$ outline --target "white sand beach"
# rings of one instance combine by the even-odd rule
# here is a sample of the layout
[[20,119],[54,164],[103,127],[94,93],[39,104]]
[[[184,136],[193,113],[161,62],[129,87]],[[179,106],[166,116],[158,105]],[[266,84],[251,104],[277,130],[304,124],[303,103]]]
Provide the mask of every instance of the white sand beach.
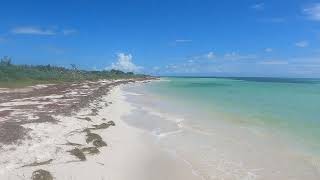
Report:
[[[90,112],[90,108],[84,108],[75,115],[69,116],[60,116],[54,117],[59,121],[56,123],[34,123],[23,125],[27,128],[30,128],[30,138],[23,140],[17,144],[1,146],[0,175],[1,180],[10,180],[31,179],[33,172],[40,169],[50,172],[54,179],[65,180],[120,180],[181,179],[187,180],[202,179],[193,173],[191,169],[186,163],[181,160],[176,159],[160,149],[154,142],[150,140],[150,135],[143,131],[127,125],[122,119],[122,117],[129,114],[132,109],[131,105],[125,101],[123,93],[120,86],[125,86],[121,85],[113,88],[107,95],[103,97],[99,103],[103,108],[96,115],[86,116]],[[95,154],[85,153],[86,160],[82,161],[68,152],[76,147],[80,149],[93,146],[89,143],[86,143],[86,137],[82,130],[104,122],[107,121],[112,121],[116,124],[105,129],[89,130],[100,135],[107,144],[105,147],[99,147],[100,153]],[[89,117],[92,121],[79,120],[78,116],[85,117]],[[74,143],[71,145],[66,145],[66,143]],[[107,102],[108,106],[102,106]]]
[[[216,116],[209,117],[207,121],[199,114],[194,118],[183,112],[193,113],[187,105],[175,106],[162,97],[148,93],[145,85],[146,81],[123,81],[110,81],[88,82],[65,86],[46,85],[11,91],[2,88],[0,92],[3,98],[0,102],[0,180],[18,180],[23,179],[40,180],[34,177],[40,173],[49,173],[50,177],[43,179],[76,180],[173,180],[250,179],[254,180],[265,179],[319,179],[319,158],[301,151],[277,136],[273,136],[267,131],[260,128],[245,127],[244,124],[218,120]],[[183,108],[180,113],[179,107]],[[199,123],[209,123],[203,125]]]

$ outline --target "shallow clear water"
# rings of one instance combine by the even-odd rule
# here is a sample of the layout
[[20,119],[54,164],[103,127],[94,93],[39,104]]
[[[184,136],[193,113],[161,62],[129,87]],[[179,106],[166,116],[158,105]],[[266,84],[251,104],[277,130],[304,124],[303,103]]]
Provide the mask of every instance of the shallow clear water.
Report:
[[168,78],[169,81],[165,81],[149,84],[148,90],[152,92],[157,93],[168,98],[172,98],[196,109],[208,113],[221,113],[236,117],[249,124],[254,123],[259,125],[268,126],[276,130],[287,131],[300,137],[318,148],[320,144],[320,80],[312,79],[290,79],[268,78],[210,78]]
[[319,179],[320,160],[320,81],[316,79],[290,79],[268,78],[164,78],[160,81],[151,83],[127,90],[138,94],[127,95],[128,100],[137,107],[134,113],[138,121],[129,123],[148,130],[158,137],[159,143],[165,149],[183,159],[189,164],[195,172],[205,179],[299,179],[303,178],[312,179]]

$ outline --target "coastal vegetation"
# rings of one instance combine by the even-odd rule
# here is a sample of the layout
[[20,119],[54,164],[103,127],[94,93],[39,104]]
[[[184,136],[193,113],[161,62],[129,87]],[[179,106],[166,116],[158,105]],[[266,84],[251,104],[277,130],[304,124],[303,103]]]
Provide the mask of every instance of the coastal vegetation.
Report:
[[49,83],[72,82],[84,81],[88,80],[93,81],[103,79],[115,79],[138,78],[142,78],[147,76],[140,74],[135,74],[132,72],[125,72],[118,70],[108,70],[96,71],[82,70],[78,69],[76,65],[70,64],[71,68],[68,68],[50,65],[17,65],[12,63],[12,59],[7,56],[0,58],[0,87],[15,87],[31,85],[43,83]]

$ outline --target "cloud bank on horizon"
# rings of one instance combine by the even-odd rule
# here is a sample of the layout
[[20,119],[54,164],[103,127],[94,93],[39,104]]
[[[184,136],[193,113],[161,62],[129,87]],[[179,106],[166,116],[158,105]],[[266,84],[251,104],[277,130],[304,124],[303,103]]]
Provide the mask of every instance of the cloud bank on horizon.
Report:
[[[308,77],[320,77],[320,1],[305,2],[298,0],[268,1],[258,1],[254,3],[250,0],[239,1],[229,0],[223,3],[216,1],[190,1],[186,2],[176,1],[165,2],[144,0],[135,3],[135,7],[139,7],[139,10],[133,7],[130,1],[88,3],[84,2],[73,3],[60,0],[53,2],[39,2],[36,7],[26,2],[19,2],[19,7],[23,7],[23,12],[16,8],[18,4],[14,1],[4,2],[0,9],[3,13],[12,15],[0,22],[0,56],[10,55],[17,63],[30,64],[53,64],[62,65],[75,64],[88,69],[116,69],[128,72],[146,73],[160,75],[206,75],[229,76],[285,76]],[[71,14],[70,7],[75,7]],[[54,14],[58,8],[59,15]]]
[[106,67],[105,69],[109,70],[111,69],[120,70],[126,72],[131,72],[140,73],[143,68],[143,67],[135,65],[132,60],[132,56],[131,54],[119,53],[118,52],[116,62],[112,63],[111,66]]

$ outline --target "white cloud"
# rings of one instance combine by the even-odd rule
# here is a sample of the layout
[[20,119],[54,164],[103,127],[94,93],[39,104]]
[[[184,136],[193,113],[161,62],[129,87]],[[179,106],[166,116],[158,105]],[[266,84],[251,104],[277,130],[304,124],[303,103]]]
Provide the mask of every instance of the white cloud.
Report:
[[172,64],[166,65],[161,73],[195,73],[199,71],[199,66],[197,64],[189,63],[182,63],[180,64]]
[[73,34],[77,32],[77,30],[73,29],[65,29],[61,31],[63,32],[62,33],[65,35],[69,35]]
[[[180,74],[185,75],[183,74],[216,75],[234,75],[271,76],[294,75],[305,70],[308,71],[309,75],[313,77],[315,76],[320,77],[319,71],[320,65],[320,60],[319,56],[303,57],[305,56],[300,57],[274,58],[267,58],[262,56],[252,55],[240,55],[235,52],[222,55],[217,54],[214,61],[210,61],[202,59],[196,59],[186,58],[184,62],[171,63],[166,66],[162,66],[159,68],[155,68],[152,72],[156,74],[174,74],[178,75]],[[242,59],[238,61],[228,61],[225,59]],[[204,54],[197,56],[204,58]]]
[[236,52],[230,52],[232,53],[227,53],[224,55],[224,59],[227,60],[244,60],[255,59],[258,57],[255,55],[249,55],[251,54],[247,55],[242,55]]
[[193,41],[189,39],[188,39],[178,39],[174,41],[177,43],[188,43]]
[[272,60],[270,61],[266,61],[260,62],[257,64],[266,65],[285,65],[290,64],[286,61]]
[[257,10],[263,10],[265,6],[265,4],[263,3],[259,3],[252,5],[251,8]]
[[271,48],[265,48],[265,50],[263,51],[268,52],[273,52],[273,49]]
[[216,56],[213,52],[209,52],[209,53],[205,55],[207,59],[214,59]]
[[320,21],[320,3],[315,3],[313,4],[312,4],[302,10],[305,15],[311,20]]
[[309,42],[307,41],[298,41],[300,42],[296,42],[295,45],[296,46],[301,48],[305,48],[305,47],[309,46]]
[[[188,63],[192,63],[207,62],[211,62],[207,60],[215,60],[219,61],[224,60],[243,60],[256,59],[257,57],[256,55],[252,54],[245,54],[247,55],[240,54],[236,52],[227,53],[221,56],[222,55],[218,55],[212,51],[210,51],[206,53],[201,55],[188,57],[187,59],[186,59]],[[270,48],[268,48],[268,51],[273,50]]]
[[286,22],[286,18],[280,17],[272,17],[270,18],[265,18],[259,19],[260,22],[269,23],[281,23]]
[[177,39],[169,43],[169,45],[175,47],[181,45],[186,45],[192,43],[192,40],[190,39]]
[[54,31],[55,30],[42,28],[29,26],[25,26],[23,27],[17,27],[11,30],[12,33],[17,34],[21,34],[38,35],[54,35],[57,33]]
[[210,51],[210,52],[200,55],[196,56],[189,57],[188,63],[189,62],[195,62],[197,60],[210,60],[215,59],[216,56],[214,52]]
[[123,71],[128,72],[138,72],[142,70],[143,68],[143,67],[135,65],[132,60],[132,56],[131,54],[119,53],[117,55],[117,60],[116,62],[111,64],[112,65],[106,68],[107,69],[114,69]]

